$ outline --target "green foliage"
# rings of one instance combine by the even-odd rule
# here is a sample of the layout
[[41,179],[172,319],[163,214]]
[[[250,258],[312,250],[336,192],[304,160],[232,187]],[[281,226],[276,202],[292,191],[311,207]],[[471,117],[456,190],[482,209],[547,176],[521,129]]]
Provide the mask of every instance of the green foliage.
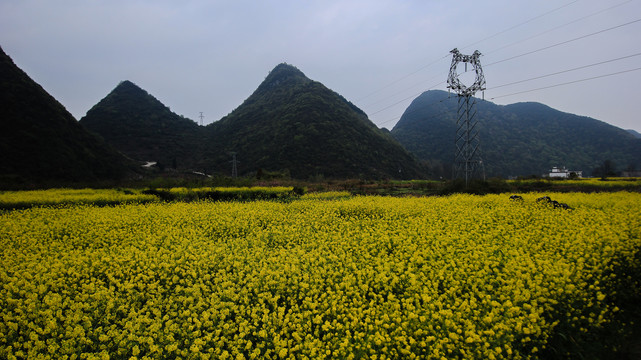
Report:
[[[621,167],[613,172],[641,164],[641,140],[623,130],[594,119],[561,112],[538,103],[518,103],[503,107],[477,98],[476,117],[478,121],[481,153],[487,176],[524,176],[545,174],[552,166],[565,166],[571,170],[582,170],[584,176],[588,176],[608,159]],[[457,97],[442,91],[427,91],[413,101],[392,131],[392,135],[404,146],[422,160],[427,161],[435,177],[441,176],[447,178],[451,176],[451,169],[439,165],[452,163],[454,156],[454,140],[456,132]]]
[[617,176],[615,163],[612,160],[608,159],[601,164],[593,170],[593,174],[596,176],[600,176],[601,180],[606,180],[607,177],[610,177]]
[[585,193],[600,192],[616,192],[620,191],[641,192],[641,180],[630,178],[610,178],[606,181],[595,179],[563,180],[537,179],[504,180],[499,178],[491,178],[487,180],[474,179],[466,186],[463,180],[434,181],[430,180],[408,181],[357,181],[351,180],[334,183],[330,189],[346,190],[353,194],[364,195],[409,196],[439,196],[460,193],[481,195],[485,194],[547,192],[581,192]]
[[162,201],[166,202],[179,201],[187,202],[204,200],[219,201],[239,201],[272,200],[287,201],[299,198],[307,193],[306,188],[299,186],[290,187],[276,186],[271,187],[259,186],[253,187],[211,187],[189,188],[180,187],[170,188],[151,188],[142,190],[138,189],[119,188],[113,189],[69,189],[65,188],[41,190],[19,191],[8,191],[0,192],[0,212],[37,207],[62,207],[83,205],[92,206],[111,206],[132,203],[145,203]]
[[142,194],[153,195],[164,201],[196,201],[200,200],[221,201],[243,201],[266,200],[276,200],[287,201],[305,194],[306,190],[300,187],[267,187],[260,186],[256,187],[213,187],[191,188],[180,188],[148,189],[143,191]]
[[34,207],[50,206],[60,207],[84,205],[99,206],[110,206],[129,203],[146,203],[158,200],[150,194],[133,189],[91,189],[87,188],[81,189],[72,189],[60,188],[58,189],[37,190],[23,191],[10,191],[0,192],[0,210],[9,210],[24,209]]
[[364,112],[338,94],[319,83],[309,79],[299,70],[291,65],[281,64],[274,68],[251,96],[228,116],[202,129],[192,121],[177,116],[152,96],[129,81],[124,81],[87,113],[81,123],[131,158],[141,161],[156,161],[159,169],[169,171],[190,169],[209,174],[227,175],[231,173],[231,152],[237,153],[238,161],[237,166],[240,176],[256,175],[258,179],[306,179],[321,175],[328,178],[417,178],[423,175],[423,167],[387,132],[379,129],[369,120]]
[[250,97],[229,115],[217,122],[207,126],[207,138],[205,142],[205,155],[201,167],[213,172],[227,173],[231,170],[229,151],[238,152],[239,173],[253,172],[263,168],[263,173],[287,170],[294,179],[306,179],[321,175],[325,178],[415,178],[421,176],[421,170],[414,158],[386,133],[376,127],[361,110],[321,84],[311,80],[293,66],[282,64],[276,67]]
[[472,179],[466,187],[464,179],[458,179],[445,182],[439,191],[440,195],[448,195],[456,193],[465,193],[479,195],[506,193],[511,192],[512,189],[506,181],[498,178],[491,178],[493,179],[486,180]]
[[0,49],[0,108],[2,112],[0,120],[0,151],[2,158],[0,165],[0,188],[11,188],[17,185],[25,186],[45,182],[62,182],[66,183],[120,178],[125,175],[132,166],[127,159],[99,139],[82,128],[68,111],[39,85],[13,63],[12,59]]
[[147,92],[129,81],[123,81],[101,101],[90,109],[80,122],[84,127],[97,134],[110,144],[129,157],[142,162],[151,161],[156,162],[158,168],[162,171],[170,169],[175,170],[193,169],[200,146],[200,128],[194,121],[187,119],[176,114]]

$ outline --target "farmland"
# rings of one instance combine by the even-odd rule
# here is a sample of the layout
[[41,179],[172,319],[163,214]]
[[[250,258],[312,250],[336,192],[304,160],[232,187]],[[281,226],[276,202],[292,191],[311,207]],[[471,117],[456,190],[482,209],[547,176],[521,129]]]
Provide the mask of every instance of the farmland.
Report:
[[522,200],[513,201],[506,195],[424,197],[404,198],[348,195],[336,192],[325,196],[313,194],[286,201],[226,201],[158,202],[140,195],[139,201],[93,205],[86,202],[3,211],[0,216],[0,358],[173,359],[345,358],[510,359],[589,356],[590,346],[604,346],[600,333],[625,330],[626,305],[640,297],[641,193],[545,193],[571,207],[568,211],[536,202],[541,193],[522,194]]

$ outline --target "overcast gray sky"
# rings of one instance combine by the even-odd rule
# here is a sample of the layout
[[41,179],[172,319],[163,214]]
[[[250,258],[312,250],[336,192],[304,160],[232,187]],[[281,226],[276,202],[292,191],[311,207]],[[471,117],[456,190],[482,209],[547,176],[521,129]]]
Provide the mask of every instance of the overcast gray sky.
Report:
[[[479,49],[487,83],[485,99],[501,104],[529,101],[541,102],[559,110],[595,118],[625,129],[641,130],[639,111],[641,72],[641,0],[578,0],[544,1],[498,0],[489,1],[341,0],[206,1],[202,0],[0,0],[0,45],[14,61],[79,119],[123,80],[130,80],[146,90],[177,113],[197,121],[201,111],[206,124],[218,120],[240,105],[278,63],[285,62],[296,66],[310,78],[326,85],[364,110],[379,127],[392,128],[411,101],[424,90],[445,89],[451,58],[449,51],[457,46],[465,55]],[[520,81],[556,73],[530,81]]]

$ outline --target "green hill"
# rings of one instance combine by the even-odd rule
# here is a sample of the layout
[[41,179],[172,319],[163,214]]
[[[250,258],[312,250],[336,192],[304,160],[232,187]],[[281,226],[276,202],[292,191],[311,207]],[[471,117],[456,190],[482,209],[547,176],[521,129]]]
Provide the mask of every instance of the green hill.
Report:
[[182,117],[174,113],[154,97],[130,81],[123,81],[97,104],[90,109],[80,122],[86,128],[99,135],[107,142],[132,159],[143,162],[156,162],[162,167],[174,167],[184,169],[192,168],[197,158],[200,132],[199,126],[193,121]]
[[239,174],[256,172],[260,170],[289,172],[292,177],[305,179],[316,176],[331,178],[416,178],[421,176],[420,167],[413,157],[405,150],[386,132],[377,128],[367,117],[365,113],[342,97],[318,82],[311,80],[295,67],[287,64],[280,64],[274,68],[250,97],[230,114],[219,121],[207,126],[205,149],[202,165],[208,171],[229,173],[231,169],[229,152],[237,152]]
[[0,182],[27,185],[22,182],[39,183],[86,181],[113,179],[124,176],[128,171],[128,160],[123,156],[83,128],[65,108],[15,64],[9,56],[0,48],[0,151],[2,158],[0,165]]
[[641,133],[638,132],[632,129],[627,129],[626,131],[632,135],[636,138],[641,138]]
[[[523,176],[544,174],[553,166],[564,166],[572,170],[582,170],[585,175],[590,175],[607,160],[615,164],[618,170],[639,168],[641,164],[641,141],[628,132],[598,120],[562,112],[538,103],[519,103],[503,106],[477,99],[476,116],[479,121],[482,156],[487,176]],[[451,177],[451,165],[454,155],[454,138],[456,131],[457,103],[456,96],[443,91],[426,91],[412,102],[391,132],[396,139],[419,158],[429,162],[435,175]]]

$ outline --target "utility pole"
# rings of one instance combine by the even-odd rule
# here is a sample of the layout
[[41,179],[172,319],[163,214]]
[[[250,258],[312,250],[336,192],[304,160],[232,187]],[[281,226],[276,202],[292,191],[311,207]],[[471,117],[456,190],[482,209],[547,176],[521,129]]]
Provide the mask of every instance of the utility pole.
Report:
[[[457,129],[455,141],[455,159],[453,169],[453,178],[464,178],[466,188],[473,176],[478,176],[480,171],[484,179],[484,169],[479,147],[479,141],[475,106],[476,102],[474,95],[477,91],[481,91],[485,90],[485,80],[480,62],[481,53],[477,50],[471,55],[463,55],[456,48],[451,51],[453,55],[448,80],[448,88],[457,92],[458,96],[457,121]],[[471,64],[475,75],[475,80],[473,84],[468,87],[460,82],[457,71],[457,67],[460,62],[465,63],[465,70],[467,73],[467,63]]]
[[204,117],[203,112],[200,112],[199,119],[200,117],[200,126],[203,126],[203,119]]

